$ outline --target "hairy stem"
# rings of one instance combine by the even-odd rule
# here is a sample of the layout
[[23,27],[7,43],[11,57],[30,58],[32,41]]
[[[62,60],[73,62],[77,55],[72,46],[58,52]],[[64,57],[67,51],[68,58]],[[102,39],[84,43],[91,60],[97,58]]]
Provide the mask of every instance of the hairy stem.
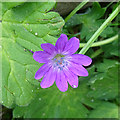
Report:
[[93,35],[86,44],[81,50],[79,53],[80,54],[85,54],[90,47],[91,47],[93,43],[103,31],[113,19],[117,16],[120,11],[120,4],[113,12],[106,20],[100,27]]

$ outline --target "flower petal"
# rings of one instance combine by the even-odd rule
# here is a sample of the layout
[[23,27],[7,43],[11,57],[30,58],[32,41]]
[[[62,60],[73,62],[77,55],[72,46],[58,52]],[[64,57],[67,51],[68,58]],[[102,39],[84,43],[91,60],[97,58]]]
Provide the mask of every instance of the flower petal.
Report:
[[46,73],[47,71],[48,73],[48,69],[49,70],[51,66],[47,63],[45,63],[45,64],[41,66],[38,70],[35,75],[35,79],[41,79]]
[[59,71],[61,72],[57,72],[56,80],[56,84],[59,90],[63,92],[67,91],[68,87],[68,84],[64,74],[63,71]]
[[65,34],[61,34],[61,35],[58,39],[55,46],[56,47],[58,52],[62,52],[68,40],[67,36]]
[[81,65],[76,64],[72,62],[70,62],[70,64],[68,68],[70,69],[68,70],[70,70],[75,74],[79,76],[88,76],[88,71]]
[[45,44],[41,44],[41,48],[45,51],[50,54],[54,53],[56,50],[55,46],[49,43],[43,43]]
[[45,63],[49,61],[50,54],[49,54],[44,51],[37,51],[33,53],[33,59],[40,63]]
[[56,77],[56,73],[53,69],[52,66],[50,69],[45,75],[43,79],[40,84],[41,87],[43,88],[47,88],[53,85],[54,82]]
[[71,55],[71,58],[72,56],[71,61],[75,62],[73,63],[81,64],[85,66],[87,66],[91,64],[92,63],[92,59],[89,57],[85,55],[79,54],[78,54]]
[[78,50],[79,46],[79,39],[75,37],[72,37],[66,44],[65,48],[64,49],[64,53],[67,54],[72,54],[76,52]]
[[68,69],[66,70],[64,70],[64,72],[66,76],[67,80],[69,83],[73,88],[77,88],[78,86],[78,76],[73,73]]

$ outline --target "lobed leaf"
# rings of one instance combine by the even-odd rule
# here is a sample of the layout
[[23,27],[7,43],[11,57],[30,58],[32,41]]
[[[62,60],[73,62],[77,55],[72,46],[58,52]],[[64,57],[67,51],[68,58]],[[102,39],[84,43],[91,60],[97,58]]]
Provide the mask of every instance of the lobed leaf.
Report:
[[94,77],[90,78],[89,82],[90,88],[91,86],[91,91],[88,92],[88,96],[92,97],[96,99],[108,100],[108,99],[112,100],[110,99],[116,99],[114,98],[118,97],[118,69],[119,65],[118,62],[114,61],[106,60],[104,60],[104,63],[99,64],[98,67],[98,71],[100,71],[100,73],[94,75]]
[[35,51],[39,51],[43,49],[40,48],[41,43],[45,43],[47,42],[55,44],[58,35],[60,34],[62,26],[64,25],[64,21],[57,12],[47,12],[54,7],[55,2],[39,2],[11,3],[2,3],[3,8],[2,25],[2,97],[0,101],[3,105],[7,107],[11,107],[15,104],[22,106],[28,105],[35,96],[35,92],[34,92],[39,83],[38,81],[34,79],[35,72],[39,69],[42,64],[38,64],[37,62],[33,60],[32,54],[29,50]]
[[[81,40],[82,39],[86,38],[84,39],[89,40],[95,32],[102,24],[105,20],[100,18],[103,17],[106,11],[106,8],[101,8],[100,4],[96,2],[94,2],[92,8],[89,8],[87,12],[82,14],[76,14],[72,17],[71,18],[66,24],[66,27],[72,27],[76,25],[79,25],[80,33]],[[100,36],[104,38],[108,37],[110,35],[114,34],[113,28],[108,26],[101,34]]]

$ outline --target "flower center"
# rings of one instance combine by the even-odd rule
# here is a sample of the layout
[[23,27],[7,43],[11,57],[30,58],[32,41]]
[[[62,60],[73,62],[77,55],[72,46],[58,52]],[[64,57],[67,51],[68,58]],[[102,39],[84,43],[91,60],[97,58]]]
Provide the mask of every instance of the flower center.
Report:
[[62,69],[68,65],[67,59],[66,61],[64,57],[66,56],[59,54],[58,54],[53,58],[54,68],[58,68],[60,70],[64,70]]

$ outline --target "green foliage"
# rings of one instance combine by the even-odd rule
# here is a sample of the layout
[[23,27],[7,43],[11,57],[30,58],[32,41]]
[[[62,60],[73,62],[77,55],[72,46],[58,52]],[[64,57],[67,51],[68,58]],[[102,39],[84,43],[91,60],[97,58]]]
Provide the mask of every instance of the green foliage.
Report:
[[99,73],[98,75],[98,73],[93,77],[89,80],[89,84],[90,84],[91,91],[89,91],[88,95],[92,97],[97,99],[101,99],[108,100],[113,99],[117,97],[118,97],[118,70],[119,64],[115,61],[108,60],[104,60],[104,62],[100,64],[99,63],[97,68]]
[[[42,64],[40,64],[33,60],[32,53],[28,50],[37,51],[42,50],[39,46],[43,43],[50,43],[55,44],[56,41],[61,32],[64,22],[63,18],[56,12],[49,12],[54,6],[56,2],[11,2],[13,3],[6,2],[2,2],[2,15],[0,15],[0,21],[2,18],[2,47],[0,47],[0,51],[2,51],[2,57],[0,53],[0,57],[2,58],[2,75],[2,80],[0,80],[0,92],[2,88],[2,96],[0,96],[0,102],[6,107],[13,109],[13,118],[118,118],[118,108],[120,104],[118,96],[118,81],[119,67],[120,63],[118,61],[119,56],[118,53],[118,41],[102,46],[94,48],[90,48],[86,55],[90,56],[99,48],[103,50],[103,53],[93,59],[92,65],[88,68],[89,76],[85,77],[79,77],[79,85],[77,89],[73,89],[70,85],[68,91],[64,92],[59,91],[55,84],[49,88],[44,89],[40,88],[39,82],[34,79],[35,72],[39,69]],[[80,37],[80,41],[84,39],[88,40],[93,34],[101,25],[105,20],[105,15],[109,16],[107,8],[108,7],[102,8],[99,3],[95,2],[92,6],[88,11],[82,14],[76,14],[68,21],[63,29],[67,35]],[[113,24],[117,24],[118,17],[116,18],[111,26],[107,27],[100,36],[101,41],[105,38],[110,37],[117,33],[117,27]],[[72,31],[74,34],[76,29],[79,29],[78,33],[76,33],[80,35],[73,35],[69,32]],[[1,27],[1,21],[0,23],[0,29]],[[1,34],[1,28],[0,31]]]
[[[2,11],[2,3],[0,1],[0,11]],[[2,12],[0,12],[0,21],[2,18]]]
[[119,49],[120,43],[117,39],[117,41],[115,41],[112,43],[102,46],[101,47],[104,52],[105,52],[104,57],[108,58],[109,57],[114,56],[118,56],[119,58]]
[[[80,77],[80,83],[78,88],[74,89],[70,87],[68,91],[64,93],[60,92],[56,87],[55,85],[49,88],[45,89],[38,88],[35,99],[26,107],[22,107],[16,106],[13,112],[14,117],[17,118],[21,117],[28,118],[89,118],[87,117],[95,118],[99,117],[100,118],[108,118],[113,117],[117,118],[118,113],[116,111],[118,110],[117,105],[107,102],[107,100],[112,100],[117,97],[117,85],[118,79],[116,75],[115,77],[115,73],[117,76],[118,64],[116,61],[105,60],[104,62],[109,64],[101,71],[101,69],[98,65],[97,67],[93,66],[88,69],[90,75],[86,78]],[[100,110],[101,112],[103,110],[107,112],[107,114],[99,114]],[[106,69],[106,73],[105,73],[101,76],[102,72]],[[95,72],[95,68],[98,68],[98,72]],[[100,66],[104,65],[104,63],[101,63]],[[90,109],[94,109],[92,111],[88,110]],[[115,63],[113,64],[111,66],[111,63]]]
[[[66,24],[66,27],[72,27],[76,25],[81,25],[81,28],[80,33],[81,39],[82,39],[86,38],[84,39],[89,40],[97,29],[100,27],[105,20],[104,19],[100,19],[103,17],[106,10],[106,8],[100,8],[102,7],[98,4],[100,3],[95,2],[95,4],[94,2],[92,8],[88,9],[88,11],[86,13],[82,14],[76,14],[70,18]],[[102,33],[100,36],[104,38],[108,37],[108,35],[114,34],[113,29],[111,27],[107,27]]]
[[118,118],[118,106],[112,103],[106,102],[104,102],[94,110],[92,110],[88,117],[91,118]]
[[62,26],[64,25],[64,20],[60,17],[58,13],[54,12],[47,12],[51,9],[52,9],[55,3],[53,2],[39,2],[35,3],[33,2],[29,3],[25,2],[27,3],[2,3],[3,14],[2,19],[2,97],[0,100],[5,106],[10,107],[15,104],[22,106],[28,105],[34,97],[35,92],[34,94],[35,87],[34,85],[38,86],[39,82],[38,81],[34,79],[35,72],[40,68],[41,64],[39,64],[35,61],[33,60],[32,53],[28,50],[37,51],[41,50],[40,46],[42,42],[43,43],[47,42],[55,44],[57,38],[53,36],[60,34]]
[[[37,95],[36,95],[35,99],[31,102],[29,106],[25,107],[16,107],[13,112],[14,117],[20,117],[21,113],[21,111],[23,112],[22,115],[24,118],[86,118],[86,117],[89,112],[85,106],[79,101],[83,101],[82,100],[86,94],[87,89],[86,89],[85,85],[82,84],[80,88],[73,90],[70,86],[69,91],[68,91],[64,93],[60,92],[55,85],[47,89],[41,89],[36,92]],[[81,89],[83,89],[84,90],[80,92]]]
[[6,14],[4,13],[8,11],[7,10],[11,9],[15,7],[17,7],[22,4],[24,3],[22,2],[14,2],[8,3],[10,2],[4,2],[4,4],[1,3],[2,7],[1,5],[2,13],[2,15]]

